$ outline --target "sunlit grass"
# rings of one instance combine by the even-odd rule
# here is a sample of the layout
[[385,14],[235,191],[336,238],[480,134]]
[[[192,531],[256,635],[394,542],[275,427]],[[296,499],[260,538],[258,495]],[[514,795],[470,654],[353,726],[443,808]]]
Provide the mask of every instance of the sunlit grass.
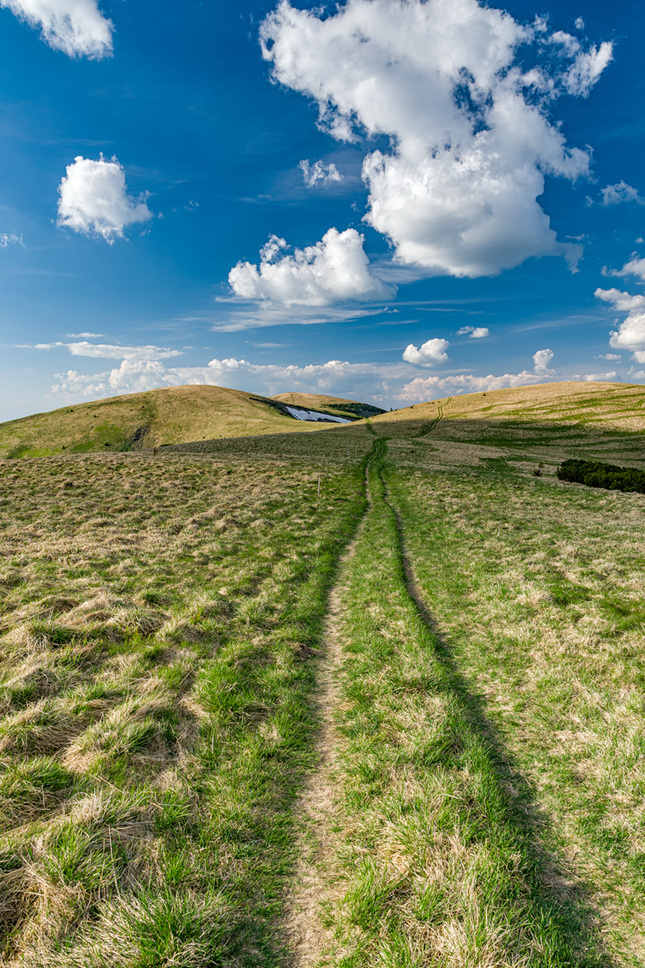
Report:
[[273,925],[295,849],[292,807],[303,774],[312,767],[311,737],[315,718],[309,701],[327,594],[340,552],[355,527],[363,499],[360,460],[350,466],[293,468],[281,465],[220,464],[188,457],[52,459],[5,464],[0,482],[0,594],[2,598],[0,682],[0,946],[5,963],[38,966],[121,966],[266,964],[281,950]]
[[495,968],[512,964],[550,967],[607,965],[594,916],[580,885],[566,886],[566,860],[556,854],[532,784],[520,772],[480,700],[461,673],[448,643],[435,635],[407,590],[396,520],[387,502],[377,460],[371,469],[372,508],[345,572],[344,611],[341,627],[346,654],[340,674],[339,757],[336,770],[338,849],[326,873],[325,919],[337,938],[324,963],[355,968],[425,965],[458,968],[467,965]]
[[645,873],[645,843],[641,812],[645,786],[645,734],[641,715],[645,698],[642,659],[645,636],[643,527],[645,499],[638,495],[595,493],[581,487],[519,473],[400,473],[392,466],[389,478],[405,529],[407,544],[422,593],[453,650],[460,670],[475,689],[518,766],[536,793],[536,802],[548,821],[549,845],[565,859],[566,881],[585,887],[617,964],[642,965],[645,954],[645,932],[641,915]]
[[[297,855],[316,841],[298,800],[304,780],[320,769],[314,746],[320,715],[334,715],[336,802],[320,867],[321,937],[336,938],[322,962],[347,968],[621,968],[645,961],[642,799],[645,793],[643,710],[643,496],[588,491],[555,480],[558,461],[589,449],[638,467],[640,390],[629,387],[622,401],[594,388],[569,402],[576,421],[562,421],[549,395],[535,395],[532,422],[524,419],[519,389],[506,401],[459,402],[459,418],[426,404],[408,414],[320,432],[199,441],[145,456],[112,454],[0,462],[0,960],[12,967],[118,968],[291,966],[283,931]],[[344,650],[335,709],[318,710],[315,699],[329,589],[337,578],[342,607],[336,618]],[[339,560],[365,512],[363,465],[372,449],[371,503],[353,555],[339,568]],[[418,586],[405,575],[401,536]]]

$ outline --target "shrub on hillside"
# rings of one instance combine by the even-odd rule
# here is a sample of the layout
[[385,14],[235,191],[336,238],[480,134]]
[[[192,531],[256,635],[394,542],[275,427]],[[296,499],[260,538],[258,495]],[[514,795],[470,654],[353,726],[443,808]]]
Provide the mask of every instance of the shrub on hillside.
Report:
[[631,468],[627,468],[601,462],[572,459],[563,462],[556,473],[560,480],[584,484],[588,486],[634,492],[645,493],[645,472]]

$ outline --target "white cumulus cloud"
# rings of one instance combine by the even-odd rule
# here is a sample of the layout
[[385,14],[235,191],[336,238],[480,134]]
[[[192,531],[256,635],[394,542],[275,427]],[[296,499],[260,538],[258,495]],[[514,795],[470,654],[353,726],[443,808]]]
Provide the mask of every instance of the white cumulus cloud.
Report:
[[449,341],[439,338],[434,338],[425,342],[419,348],[410,343],[404,351],[402,356],[403,360],[411,364],[424,365],[430,365],[446,363],[448,359],[447,351],[449,347]]
[[302,249],[296,248],[293,254],[282,254],[287,247],[286,241],[273,235],[260,252],[260,266],[241,261],[229,272],[229,282],[235,294],[245,299],[270,301],[288,306],[328,306],[336,302],[356,300],[388,299],[394,295],[395,289],[384,284],[372,274],[363,246],[364,237],[353,228],[340,232],[335,228],[330,228],[319,243]]
[[[254,363],[238,358],[214,358],[206,366],[171,366],[159,359],[123,359],[117,367],[95,374],[85,374],[73,369],[58,375],[52,390],[58,397],[68,401],[149,390],[159,387],[185,385],[208,385],[230,387],[271,396],[288,390],[324,393],[379,403],[387,407],[395,400],[403,404],[431,399],[440,396],[526,386],[562,377],[550,371],[548,375],[525,370],[519,373],[490,374],[481,376],[473,373],[454,373],[446,375],[428,375],[428,371],[403,362],[378,364],[333,360],[323,363],[295,364]],[[571,374],[569,379],[610,380],[616,377],[616,372],[597,374]]]
[[616,371],[611,371],[603,373],[592,373],[582,374],[580,378],[588,382],[595,382],[610,381],[616,378],[618,375]]
[[98,161],[77,156],[72,164],[68,166],[59,186],[58,225],[88,236],[101,237],[111,244],[118,238],[124,238],[124,230],[127,226],[148,220],[153,217],[144,199],[136,199],[127,194],[124,168],[115,157],[107,162],[102,155]]
[[533,356],[534,366],[533,371],[524,370],[519,373],[498,375],[490,374],[482,376],[470,373],[459,373],[446,376],[429,376],[417,377],[404,385],[397,398],[410,402],[429,400],[442,393],[473,393],[533,385],[544,381],[546,377],[553,377],[555,371],[549,368],[554,356],[550,348],[537,351]]
[[604,42],[598,48],[593,47],[588,51],[579,51],[576,55],[575,60],[565,75],[564,80],[564,86],[570,94],[587,97],[604,70],[611,61],[613,56],[613,45],[609,42]]
[[623,181],[615,184],[609,185],[602,189],[601,193],[602,197],[602,205],[607,207],[629,202],[637,202],[639,205],[644,203],[637,189]]
[[405,363],[386,364],[356,363],[334,360],[319,364],[255,364],[243,359],[231,358],[219,359],[215,358],[205,366],[168,366],[160,360],[123,360],[117,368],[89,376],[72,369],[57,375],[52,391],[67,400],[89,398],[122,393],[139,392],[164,386],[190,385],[205,385],[222,386],[262,393],[269,396],[288,390],[307,392],[331,393],[368,400],[391,399],[399,390],[405,379],[409,379],[410,369]]
[[549,368],[554,357],[554,353],[551,349],[546,348],[546,349],[539,350],[533,355],[534,367],[535,374],[543,375],[552,372]]
[[61,51],[71,57],[79,57],[83,56],[93,59],[99,59],[109,55],[112,50],[112,23],[102,15],[95,0],[0,0],[0,6],[5,7],[34,28],[40,28],[44,40],[53,48]]
[[486,327],[480,327],[464,326],[457,331],[457,335],[464,336],[468,336],[472,339],[479,339],[487,337],[490,335],[490,330]]
[[545,378],[530,371],[523,371],[517,374],[490,375],[480,376],[472,374],[460,374],[444,377],[435,376],[425,377],[418,377],[406,384],[398,395],[401,400],[410,402],[423,401],[431,399],[443,393],[472,393],[532,385],[540,382]]
[[319,183],[324,186],[334,182],[338,183],[344,179],[334,162],[326,166],[320,159],[311,165],[308,159],[304,159],[299,162],[299,167],[302,171],[304,183],[310,188],[314,187]]
[[[282,0],[260,28],[263,57],[272,64],[273,79],[317,101],[321,127],[338,140],[355,141],[364,136],[389,136],[391,148],[368,153],[362,171],[369,190],[368,223],[392,241],[398,261],[423,268],[427,273],[469,277],[492,275],[534,256],[562,254],[575,264],[581,247],[560,243],[537,199],[543,194],[546,173],[574,179],[589,172],[589,152],[568,148],[559,126],[550,119],[550,105],[559,93],[587,94],[611,56],[611,44],[583,51],[577,39],[553,61],[544,24],[523,26],[506,13],[470,0],[351,0],[328,15],[319,9],[301,10]],[[532,46],[538,65],[525,72],[516,61],[518,48]]]
[[645,295],[635,295],[613,288],[608,290],[597,289],[595,295],[600,299],[611,304],[617,312],[624,314],[625,318],[620,323],[619,328],[611,332],[609,344],[615,349],[637,351],[645,350]]
[[626,263],[624,267],[620,270],[609,274],[617,276],[633,276],[644,282],[645,282],[645,259],[634,256],[631,260]]

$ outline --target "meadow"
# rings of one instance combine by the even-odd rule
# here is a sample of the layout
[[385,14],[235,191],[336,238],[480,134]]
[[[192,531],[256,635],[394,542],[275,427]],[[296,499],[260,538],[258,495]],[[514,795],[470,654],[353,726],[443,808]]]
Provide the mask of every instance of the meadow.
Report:
[[83,455],[0,461],[0,958],[2,965],[152,968],[338,966],[342,968],[623,968],[645,964],[644,693],[644,495],[596,490],[557,480],[558,461],[579,455],[643,468],[637,445],[644,426],[633,413],[601,419],[557,421],[542,413],[526,421],[516,400],[506,400],[506,412],[480,412],[465,397],[452,420],[447,401],[317,432],[199,441],[144,454]]
[[305,433],[319,429],[316,423],[294,419],[285,406],[285,402],[301,407],[312,407],[324,414],[353,420],[382,412],[378,408],[333,397],[292,393],[272,398],[216,386],[191,385],[169,387],[78,404],[0,424],[0,459],[93,453],[139,452],[182,443],[224,438],[286,433]]

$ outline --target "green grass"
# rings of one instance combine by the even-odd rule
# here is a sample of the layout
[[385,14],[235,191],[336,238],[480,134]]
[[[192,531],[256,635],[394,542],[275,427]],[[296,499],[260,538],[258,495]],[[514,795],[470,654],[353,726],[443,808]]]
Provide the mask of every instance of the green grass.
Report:
[[[555,468],[567,456],[611,457],[639,468],[643,389],[563,386],[458,397],[322,432],[195,440],[154,452],[82,454],[0,462],[0,961],[9,968],[296,968],[299,956],[288,950],[301,858],[313,850],[320,912],[311,916],[311,961],[346,968],[631,968],[644,964],[645,797],[643,497],[558,482]],[[301,798],[329,768],[336,786],[331,812],[309,820]],[[329,620],[343,645],[332,708],[321,705],[319,685],[336,660],[329,650]],[[187,397],[179,414],[197,422],[202,404]],[[364,467],[369,455],[371,507],[366,505]],[[321,734],[335,747],[327,757],[316,749]],[[247,401],[260,420],[262,401]],[[352,556],[340,558],[356,534]]]
[[645,787],[645,735],[640,714],[645,696],[641,658],[644,638],[642,526],[644,498],[631,495],[602,495],[526,475],[512,480],[482,474],[402,474],[392,465],[388,477],[402,518],[415,573],[425,601],[434,614],[464,676],[477,687],[489,717],[536,796],[536,802],[549,823],[549,846],[563,858],[569,881],[585,884],[591,905],[598,911],[604,939],[617,964],[642,965],[645,939],[639,914],[645,881],[645,835],[641,808]]
[[4,893],[0,914],[2,963],[48,966],[268,965],[282,963],[275,921],[295,849],[294,801],[304,776],[313,766],[312,737],[316,719],[310,700],[327,597],[341,551],[355,529],[364,502],[361,467],[323,469],[321,501],[315,465],[299,472],[285,466],[255,467],[251,479],[245,466],[187,458],[88,458],[74,463],[70,488],[70,461],[27,462],[6,470],[0,485],[2,656],[0,667],[0,884]]
[[[75,454],[151,450],[155,447],[187,442],[249,435],[311,432],[323,429],[318,423],[294,420],[279,401],[245,392],[210,386],[187,386],[167,388],[74,405],[0,424],[0,458],[42,457],[57,454]],[[353,418],[362,414],[363,405],[312,395],[310,406],[316,409],[316,399],[325,400],[322,409],[342,416],[346,411],[337,407],[348,407],[347,416]],[[381,412],[376,408],[368,408],[368,412]]]
[[388,502],[382,476],[385,442],[379,439],[370,472],[371,509],[345,573],[343,635],[345,656],[340,676],[339,761],[336,771],[339,850],[328,871],[327,921],[333,928],[337,944],[324,962],[349,968],[465,965],[597,966],[610,965],[597,930],[597,919],[582,882],[569,885],[567,860],[558,853],[547,820],[540,811],[534,786],[520,770],[484,705],[462,672],[447,640],[436,634],[408,591],[396,518]]

